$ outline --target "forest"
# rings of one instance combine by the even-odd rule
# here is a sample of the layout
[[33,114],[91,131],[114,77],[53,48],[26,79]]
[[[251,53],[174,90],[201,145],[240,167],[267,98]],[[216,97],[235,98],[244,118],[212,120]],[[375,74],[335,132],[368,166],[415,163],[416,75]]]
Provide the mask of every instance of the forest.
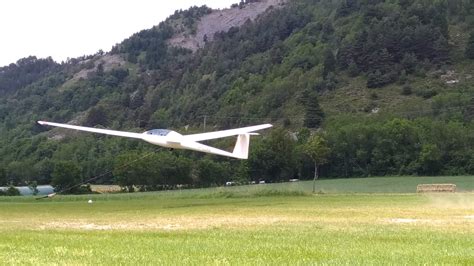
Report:
[[[128,191],[142,191],[223,185],[228,181],[243,183],[263,180],[271,182],[313,178],[316,168],[320,178],[343,178],[394,175],[474,175],[474,86],[472,74],[474,70],[474,2],[466,0],[336,0],[332,1],[290,0],[282,7],[269,9],[255,20],[216,34],[204,47],[196,51],[169,45],[168,41],[180,30],[194,35],[199,19],[213,11],[204,6],[176,12],[157,26],[137,33],[113,47],[109,53],[102,52],[56,64],[51,58],[41,59],[32,56],[0,68],[0,185],[53,184],[58,191],[81,194],[85,188],[72,186],[79,183],[118,184]],[[237,160],[185,151],[170,151],[138,141],[46,128],[36,124],[37,119],[138,132],[156,128],[170,128],[185,134],[272,122],[276,127],[252,139],[249,160]],[[108,56],[118,56],[122,61],[121,65],[111,68],[103,60]],[[231,149],[234,139],[211,142],[218,147]]]

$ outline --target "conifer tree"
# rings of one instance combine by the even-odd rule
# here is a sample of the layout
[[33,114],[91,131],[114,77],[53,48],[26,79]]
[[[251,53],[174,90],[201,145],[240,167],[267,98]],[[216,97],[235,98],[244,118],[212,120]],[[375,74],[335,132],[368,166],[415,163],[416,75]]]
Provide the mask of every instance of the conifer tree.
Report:
[[324,58],[323,69],[323,77],[326,78],[328,74],[335,71],[336,67],[336,61],[334,55],[330,49],[327,49],[325,52]]
[[440,36],[435,42],[433,46],[435,54],[433,56],[433,60],[436,64],[449,63],[450,63],[449,48],[448,41],[441,34]]
[[306,92],[304,96],[304,100],[306,112],[304,118],[304,126],[308,128],[315,128],[320,127],[324,119],[324,113],[321,108],[318,101],[317,96],[315,92]]
[[1,167],[0,168],[0,185],[5,185],[7,180],[6,175],[5,169]]
[[466,57],[470,59],[474,59],[474,31],[472,31],[469,38],[465,52]]

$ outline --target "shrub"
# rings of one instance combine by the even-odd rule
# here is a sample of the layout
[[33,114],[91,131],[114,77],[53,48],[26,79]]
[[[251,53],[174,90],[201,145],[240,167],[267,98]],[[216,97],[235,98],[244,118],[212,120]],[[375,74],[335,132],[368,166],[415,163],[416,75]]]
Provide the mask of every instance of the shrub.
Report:
[[357,66],[354,62],[351,62],[348,67],[348,72],[350,77],[354,77],[358,76],[360,71]]
[[435,90],[430,88],[426,89],[417,90],[416,95],[422,97],[426,99],[429,99],[437,95],[439,93]]
[[19,190],[12,185],[11,184],[5,192],[5,195],[8,196],[19,196],[21,195]]
[[411,86],[409,85],[404,85],[402,89],[402,90],[401,94],[407,96],[407,95],[411,95],[413,92],[413,90]]

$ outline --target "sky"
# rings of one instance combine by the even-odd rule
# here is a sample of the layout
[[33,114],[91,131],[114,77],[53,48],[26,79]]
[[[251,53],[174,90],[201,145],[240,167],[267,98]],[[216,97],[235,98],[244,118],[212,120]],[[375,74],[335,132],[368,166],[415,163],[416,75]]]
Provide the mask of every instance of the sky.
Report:
[[204,5],[216,9],[228,8],[233,3],[239,2],[239,0],[175,0],[169,1],[147,0],[1,0],[0,5],[0,66],[4,66],[15,62],[19,59],[32,55],[42,58],[50,56],[57,62],[84,55],[94,54],[101,49],[106,52],[110,50],[112,46],[141,30],[150,28],[173,14],[175,10]]

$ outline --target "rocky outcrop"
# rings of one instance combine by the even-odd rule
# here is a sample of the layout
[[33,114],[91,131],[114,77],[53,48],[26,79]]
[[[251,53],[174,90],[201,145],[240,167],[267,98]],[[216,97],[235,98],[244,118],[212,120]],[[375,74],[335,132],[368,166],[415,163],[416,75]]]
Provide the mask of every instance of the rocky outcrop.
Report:
[[205,39],[211,42],[216,32],[226,32],[233,27],[238,27],[244,24],[248,20],[253,20],[257,18],[257,16],[265,12],[270,7],[278,8],[284,5],[288,0],[260,0],[262,1],[245,4],[243,7],[236,7],[220,10],[215,10],[209,14],[202,17],[198,23],[196,33],[195,35],[191,35],[184,33],[177,34],[168,41],[168,45],[186,48],[195,51],[205,45]]

